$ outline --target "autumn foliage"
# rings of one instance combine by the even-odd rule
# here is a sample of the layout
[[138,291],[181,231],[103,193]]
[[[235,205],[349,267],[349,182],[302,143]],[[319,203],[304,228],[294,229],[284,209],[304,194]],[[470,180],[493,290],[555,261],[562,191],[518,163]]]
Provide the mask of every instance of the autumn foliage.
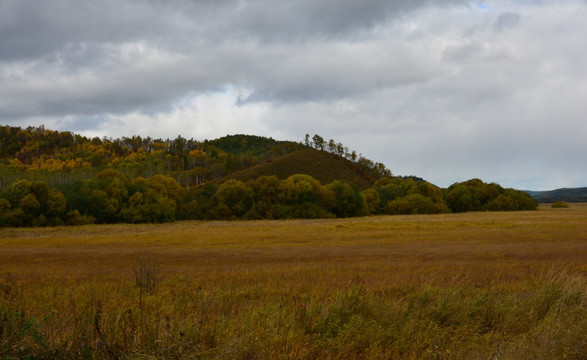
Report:
[[[424,181],[395,177],[381,164],[370,161],[332,140],[326,142],[317,135],[305,145],[252,136],[237,135],[204,142],[179,137],[173,140],[166,140],[136,137],[119,139],[89,138],[67,132],[47,130],[42,127],[23,129],[5,126],[0,128],[0,226],[20,226],[77,225],[95,223],[159,223],[185,219],[273,219],[350,217],[380,214],[426,214],[470,211],[527,210],[536,208],[536,202],[525,193],[474,179],[443,189]],[[309,175],[301,173],[281,178],[272,174],[259,176],[246,181],[225,177],[233,172],[310,147],[322,151],[326,149],[339,160],[347,161],[357,174],[361,174],[373,184],[370,188],[361,190],[354,181],[340,178],[324,184]],[[328,164],[320,164],[321,171],[328,171]]]

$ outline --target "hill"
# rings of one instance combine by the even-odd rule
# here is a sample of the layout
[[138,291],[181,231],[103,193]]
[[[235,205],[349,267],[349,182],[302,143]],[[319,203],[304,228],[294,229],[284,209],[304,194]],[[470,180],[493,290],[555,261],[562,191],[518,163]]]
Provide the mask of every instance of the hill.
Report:
[[587,202],[587,187],[580,188],[562,188],[554,190],[548,191],[525,191],[527,193],[540,203],[548,203],[556,201],[577,202]]
[[[173,139],[156,139],[138,136],[116,138],[88,138],[71,132],[46,129],[42,126],[25,128],[6,126],[0,126],[0,190],[9,186],[19,179],[42,181],[51,186],[66,186],[92,178],[104,169],[114,169],[132,180],[139,177],[146,178],[159,174],[172,177],[185,189],[230,177],[232,173],[247,169],[244,174],[235,175],[246,177],[252,167],[261,166],[255,170],[260,174],[274,174],[280,177],[293,171],[304,174],[313,174],[322,183],[338,179],[355,183],[362,189],[368,188],[374,179],[392,176],[391,171],[382,164],[368,159],[332,139],[326,141],[316,134],[310,142],[308,134],[305,144],[251,135],[229,135],[217,139],[200,141],[179,136]],[[305,154],[278,159],[283,156],[301,150],[306,150]],[[267,163],[276,162],[267,169]]]
[[382,164],[368,159],[332,139],[326,141],[318,135],[307,136],[304,144],[248,135],[235,135],[204,142],[179,136],[175,139],[129,138],[88,138],[68,132],[53,131],[43,128],[0,127],[0,226],[49,226],[65,224],[167,222],[179,219],[269,219],[347,217],[374,214],[414,214],[475,211],[507,211],[536,209],[536,203],[528,194],[473,179],[443,190],[414,176],[396,177]]
[[252,180],[264,175],[275,175],[281,180],[285,179],[294,174],[304,174],[312,176],[322,184],[326,184],[336,180],[343,180],[355,184],[359,189],[363,190],[371,187],[374,181],[374,179],[362,171],[352,162],[338,155],[310,148],[298,150],[258,165],[232,173],[227,177],[230,179],[237,179],[243,181]]

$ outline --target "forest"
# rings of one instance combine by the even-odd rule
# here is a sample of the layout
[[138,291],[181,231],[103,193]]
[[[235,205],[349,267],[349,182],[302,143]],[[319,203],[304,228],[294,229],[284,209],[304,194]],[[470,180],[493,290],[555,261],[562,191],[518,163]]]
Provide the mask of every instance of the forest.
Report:
[[[306,135],[304,143],[276,140],[259,136],[235,135],[213,140],[198,141],[179,136],[175,139],[154,139],[137,136],[118,138],[90,138],[69,132],[49,130],[42,126],[25,128],[0,126],[0,227],[75,225],[98,223],[158,223],[190,219],[273,219],[350,217],[383,214],[425,214],[476,211],[508,211],[537,209],[537,202],[524,192],[473,179],[443,189],[416,177],[396,177],[382,164],[368,159],[331,139],[327,141],[319,135]],[[343,178],[322,183],[310,174],[304,172],[288,175],[267,173],[245,182],[230,176],[250,167],[261,167],[287,154],[293,154],[309,148],[332,154],[333,159],[342,160],[367,179],[370,187],[360,187],[355,180]],[[321,166],[322,171],[328,171],[328,166]]]

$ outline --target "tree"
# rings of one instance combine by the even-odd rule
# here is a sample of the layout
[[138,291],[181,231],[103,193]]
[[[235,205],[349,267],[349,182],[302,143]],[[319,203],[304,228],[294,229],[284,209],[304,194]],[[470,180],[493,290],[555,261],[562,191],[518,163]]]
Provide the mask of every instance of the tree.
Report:
[[23,197],[30,193],[32,185],[31,181],[25,180],[20,180],[15,182],[3,192],[3,197],[9,201],[12,207],[12,208],[16,208],[20,206],[20,202]]
[[0,227],[7,226],[9,225],[7,221],[6,216],[10,211],[12,207],[9,201],[5,199],[1,198],[0,199]]
[[262,176],[254,180],[249,181],[247,185],[251,187],[255,192],[256,196],[256,200],[252,208],[252,212],[246,216],[249,218],[255,218],[276,219],[281,217],[281,204],[279,203],[280,191],[280,181],[277,176]]
[[325,140],[320,136],[316,134],[315,134],[312,139],[313,141],[314,147],[319,150],[324,150],[325,142]]
[[22,198],[20,202],[19,207],[23,210],[26,215],[31,217],[35,217],[40,215],[41,205],[40,203],[32,193],[29,193]]
[[45,206],[45,214],[50,218],[56,219],[61,218],[67,209],[67,201],[61,192],[54,189],[49,189],[49,193],[47,195],[47,200]]
[[35,226],[54,225],[63,223],[61,217],[64,213],[66,209],[66,201],[62,193],[50,187],[45,183],[40,181],[32,182],[26,180],[22,180],[14,183],[1,194],[2,210],[3,215],[0,221],[1,225],[8,226]]
[[188,195],[186,207],[188,210],[185,215],[182,214],[182,218],[193,219],[206,219],[210,216],[209,212],[217,205],[217,201],[214,196],[218,188],[218,185],[211,183],[206,183],[195,191],[189,193]]
[[290,204],[309,202],[317,204],[322,204],[324,197],[324,190],[321,184],[315,179],[309,175],[295,174],[282,181],[280,184],[280,191],[284,201]]
[[366,203],[369,214],[373,214],[371,215],[378,214],[380,211],[380,197],[378,191],[372,188],[362,191],[362,195]]
[[332,139],[330,139],[328,143],[328,151],[333,154],[336,153],[336,144],[334,140]]
[[252,206],[254,197],[254,190],[239,180],[229,180],[219,186],[219,187],[214,196],[218,202],[217,209],[217,214],[219,217],[238,218],[245,214]]
[[333,217],[333,214],[326,210],[325,206],[327,199],[323,186],[315,179],[308,175],[296,174],[280,182],[280,200],[283,205],[283,216],[291,218],[326,218]]
[[178,184],[178,182],[172,177],[160,174],[158,174],[148,178],[144,180],[145,184],[151,189],[160,195],[169,198],[173,200],[179,204],[185,196],[186,190]]
[[140,177],[135,179],[129,189],[130,196],[120,211],[120,216],[122,221],[134,223],[149,222],[158,223],[174,221],[181,206],[185,195],[185,190],[172,177],[159,174],[146,179]]
[[348,217],[362,215],[366,214],[366,204],[360,193],[355,186],[349,183],[337,180],[336,180],[324,186],[327,199],[327,209],[337,217]]
[[453,185],[447,189],[445,200],[448,206],[452,212],[463,212],[472,211],[474,204],[474,200],[472,194],[466,186],[461,184],[456,184],[458,185]]
[[104,191],[105,191],[108,196],[120,202],[124,201],[128,195],[128,188],[130,184],[130,181],[127,176],[113,169],[106,169],[97,174],[94,178],[93,182],[90,182],[90,187]]
[[445,192],[445,199],[448,206],[453,212],[476,211],[505,211],[528,210],[533,210],[537,208],[537,202],[525,192],[512,189],[505,189],[496,184],[487,184],[479,179],[472,179],[464,182],[452,184]]
[[412,179],[392,178],[385,177],[380,179],[374,184],[373,188],[378,192],[383,212],[386,212],[386,205],[391,201],[397,198],[403,197],[407,195],[409,190],[417,185]]

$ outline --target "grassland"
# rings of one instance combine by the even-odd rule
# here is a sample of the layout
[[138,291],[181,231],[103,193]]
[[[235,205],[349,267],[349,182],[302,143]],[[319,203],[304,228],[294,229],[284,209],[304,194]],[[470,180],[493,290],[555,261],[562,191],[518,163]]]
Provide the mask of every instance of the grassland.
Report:
[[[314,359],[585,359],[587,355],[587,204],[573,204],[567,209],[553,209],[542,205],[538,211],[379,217],[325,220],[210,222],[191,221],[160,225],[110,225],[54,228],[0,229],[0,358],[62,359]],[[140,273],[156,276],[151,287],[146,285]]]

